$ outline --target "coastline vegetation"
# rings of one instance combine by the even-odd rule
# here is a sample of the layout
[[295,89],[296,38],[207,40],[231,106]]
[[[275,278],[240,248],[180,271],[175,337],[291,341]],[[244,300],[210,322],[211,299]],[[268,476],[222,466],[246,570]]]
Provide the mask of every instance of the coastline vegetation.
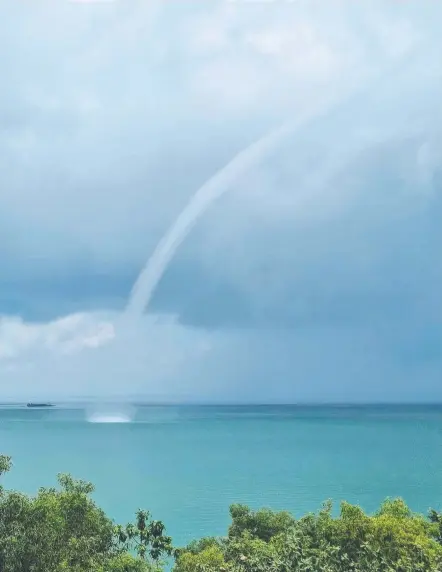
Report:
[[[197,539],[184,548],[175,548],[162,522],[153,520],[147,511],[137,511],[134,523],[124,526],[115,524],[92,500],[93,484],[73,478],[69,475],[58,475],[58,488],[41,488],[34,497],[0,487],[0,572],[157,572],[171,568],[176,572],[435,572],[442,571],[442,515],[433,510],[426,516],[413,513],[401,499],[386,500],[375,514],[368,515],[359,507],[342,502],[338,516],[333,514],[332,505],[329,501],[316,513],[297,518],[286,512],[276,512],[266,509],[254,511],[243,505],[230,506],[231,523],[225,537]],[[11,469],[11,458],[0,455],[0,475]]]

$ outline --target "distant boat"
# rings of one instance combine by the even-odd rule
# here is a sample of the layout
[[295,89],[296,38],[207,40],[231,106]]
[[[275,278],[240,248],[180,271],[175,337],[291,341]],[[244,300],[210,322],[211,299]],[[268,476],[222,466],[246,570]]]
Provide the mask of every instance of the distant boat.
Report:
[[31,403],[27,403],[27,407],[30,408],[41,408],[54,407],[54,404],[46,403],[35,403],[29,402]]

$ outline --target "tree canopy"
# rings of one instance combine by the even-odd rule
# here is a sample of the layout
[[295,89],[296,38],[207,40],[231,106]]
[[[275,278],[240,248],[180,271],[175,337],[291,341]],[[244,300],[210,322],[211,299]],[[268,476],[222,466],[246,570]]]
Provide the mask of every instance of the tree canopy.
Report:
[[331,502],[326,503],[317,514],[309,514],[297,520],[286,512],[275,512],[265,509],[254,512],[245,506],[233,505],[230,510],[232,521],[226,539],[209,539],[190,544],[186,549],[179,551],[175,572],[290,572],[436,572],[442,570],[441,516],[433,510],[428,520],[421,515],[413,514],[401,499],[386,500],[375,515],[369,516],[359,507],[342,502],[339,515],[333,518]]
[[[134,523],[123,526],[115,524],[95,503],[91,497],[94,488],[91,483],[60,474],[57,488],[41,488],[34,497],[0,487],[0,572],[152,572],[166,569],[165,559],[174,556],[173,572],[440,572],[442,568],[442,515],[432,509],[427,517],[413,513],[401,499],[386,500],[375,514],[368,515],[358,506],[342,503],[338,514],[334,515],[331,501],[327,502],[318,512],[296,518],[289,513],[262,509],[255,511],[244,505],[232,505],[230,509],[231,523],[225,537],[196,539],[185,548],[175,549],[162,522],[153,520],[147,511],[138,510]],[[0,455],[0,475],[11,469],[11,458]]]
[[[159,569],[160,558],[172,554],[171,539],[164,535],[164,525],[151,519],[149,513],[142,511],[137,512],[136,523],[117,527],[95,503],[90,496],[94,489],[92,483],[73,479],[70,475],[60,474],[58,478],[59,488],[40,488],[35,497],[0,488],[0,571],[8,572],[141,572]],[[0,455],[0,475],[11,468],[11,459]]]

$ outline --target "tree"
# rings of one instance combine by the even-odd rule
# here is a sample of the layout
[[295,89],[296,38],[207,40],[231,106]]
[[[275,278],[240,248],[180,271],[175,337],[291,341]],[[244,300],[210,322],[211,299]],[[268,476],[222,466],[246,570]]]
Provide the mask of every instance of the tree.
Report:
[[[440,572],[442,568],[442,514],[432,510],[428,518],[412,512],[402,499],[387,499],[374,514],[368,515],[359,507],[343,502],[338,514],[334,515],[332,503],[328,502],[317,512],[296,519],[287,512],[277,512],[267,509],[253,511],[245,505],[232,505],[230,512],[232,520],[226,538],[203,538],[192,542],[185,548],[175,550],[162,522],[153,520],[147,511],[138,510],[134,524],[116,526],[90,498],[94,488],[91,483],[60,474],[57,488],[41,488],[34,497],[0,488],[0,572],[159,572],[163,569],[161,560],[173,555],[175,559],[174,572]],[[10,457],[0,456],[0,476],[12,466]]]
[[136,515],[136,524],[129,524],[125,527],[117,526],[116,531],[117,536],[122,549],[126,551],[135,551],[142,560],[149,560],[153,563],[158,563],[161,557],[166,556],[172,556],[174,552],[171,538],[163,534],[165,529],[164,524],[160,521],[155,521],[150,518],[150,512],[139,510]]
[[7,456],[3,455],[0,455],[0,476],[11,469],[12,463],[11,458]]
[[[147,513],[139,511],[136,525],[127,525],[126,530],[130,531],[130,541],[139,540],[138,556],[129,552],[130,542],[120,536],[121,529],[112,522],[90,497],[94,489],[93,485],[85,481],[73,479],[70,475],[60,474],[58,478],[59,488],[41,488],[34,497],[0,488],[0,571],[8,572],[141,572],[158,568],[144,557],[147,548],[153,561],[157,561],[165,549],[171,551],[171,540],[163,535],[164,527],[161,522],[151,522],[143,530]],[[11,468],[11,461],[8,457],[0,456],[0,475]]]
[[375,514],[368,515],[358,506],[342,503],[339,515],[334,518],[331,503],[326,503],[318,513],[307,515],[297,520],[287,513],[264,510],[253,512],[248,507],[236,505],[231,507],[232,522],[228,535],[224,540],[193,543],[178,554],[175,572],[217,572],[224,570],[231,572],[422,572],[440,572],[442,568],[442,547],[440,543],[440,529],[442,517],[433,511],[429,520],[420,515],[413,514],[401,499],[386,500]]
[[248,531],[252,536],[268,542],[271,538],[293,526],[295,521],[292,515],[285,511],[279,512],[275,512],[268,509],[261,509],[255,512],[245,505],[235,504],[230,507],[230,513],[232,520],[232,524],[230,525],[228,534],[229,538],[236,538],[242,535],[243,531]]

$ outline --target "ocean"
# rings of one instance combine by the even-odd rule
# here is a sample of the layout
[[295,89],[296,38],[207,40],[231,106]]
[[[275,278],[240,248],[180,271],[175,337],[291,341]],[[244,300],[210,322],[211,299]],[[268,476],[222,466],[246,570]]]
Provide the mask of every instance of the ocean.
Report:
[[337,503],[344,499],[373,512],[385,497],[402,496],[413,510],[425,512],[431,507],[439,509],[442,505],[442,406],[316,406],[137,406],[130,410],[116,411],[93,410],[71,405],[41,410],[12,406],[0,406],[0,453],[12,455],[14,463],[13,471],[2,479],[5,486],[34,494],[40,486],[53,486],[58,472],[70,472],[76,477],[91,481],[96,485],[95,499],[113,519],[122,523],[130,520],[138,508],[148,509],[154,518],[164,522],[176,545],[182,545],[196,537],[225,534],[229,523],[229,504],[244,503],[256,508],[288,509],[297,516],[318,509],[327,498]]

